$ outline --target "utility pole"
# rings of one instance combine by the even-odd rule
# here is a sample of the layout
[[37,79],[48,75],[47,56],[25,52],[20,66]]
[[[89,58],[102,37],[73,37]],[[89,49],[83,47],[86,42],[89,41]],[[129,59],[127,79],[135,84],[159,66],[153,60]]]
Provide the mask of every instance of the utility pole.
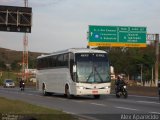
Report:
[[153,86],[153,85],[154,81],[153,83],[154,79],[154,69],[152,64],[152,75],[151,86]]
[[140,64],[141,68],[141,86],[143,86],[143,64]]
[[156,58],[155,63],[155,86],[159,85],[158,84],[158,77],[159,73],[158,75],[159,71],[159,34],[155,34],[155,54]]

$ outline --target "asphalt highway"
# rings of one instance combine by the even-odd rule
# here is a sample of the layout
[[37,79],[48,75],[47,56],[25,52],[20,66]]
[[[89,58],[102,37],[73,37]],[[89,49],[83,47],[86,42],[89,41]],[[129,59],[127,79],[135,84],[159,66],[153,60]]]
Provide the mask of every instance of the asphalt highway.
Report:
[[[137,120],[143,117],[144,118],[148,118],[146,119],[152,118],[156,120],[160,120],[160,103],[158,97],[137,96],[129,95],[127,99],[123,98],[116,98],[114,94],[110,95],[101,96],[101,98],[99,99],[95,99],[91,96],[80,97],[76,97],[72,99],[68,99],[64,97],[64,95],[53,94],[52,96],[44,96],[38,91],[34,89],[27,88],[24,92],[20,91],[19,88],[4,88],[0,87],[0,97],[5,97],[10,99],[19,100],[20,100],[33,104],[46,107],[53,109],[61,110],[67,113],[79,116],[86,119],[95,120],[108,120],[123,119],[133,119]],[[144,116],[146,117],[142,116],[142,115],[146,115]]]

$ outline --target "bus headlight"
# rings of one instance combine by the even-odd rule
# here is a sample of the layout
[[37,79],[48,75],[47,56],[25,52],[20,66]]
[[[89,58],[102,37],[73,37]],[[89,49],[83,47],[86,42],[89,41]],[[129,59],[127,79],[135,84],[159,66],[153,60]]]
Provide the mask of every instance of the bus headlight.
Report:
[[111,88],[109,87],[111,86],[107,86],[103,88],[108,89]]
[[85,87],[81,86],[77,86],[77,88],[81,90],[85,89]]
[[126,86],[122,86],[124,87],[125,90],[126,88]]

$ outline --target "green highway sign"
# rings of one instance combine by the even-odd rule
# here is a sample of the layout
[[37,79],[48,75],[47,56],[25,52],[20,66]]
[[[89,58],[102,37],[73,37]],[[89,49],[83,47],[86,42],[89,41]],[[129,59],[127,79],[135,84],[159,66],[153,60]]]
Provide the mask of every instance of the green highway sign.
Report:
[[139,27],[121,26],[96,26],[90,25],[89,28],[89,34],[88,39],[89,41],[88,45],[91,46],[105,46],[122,47],[146,47],[146,38],[147,28],[145,27]]

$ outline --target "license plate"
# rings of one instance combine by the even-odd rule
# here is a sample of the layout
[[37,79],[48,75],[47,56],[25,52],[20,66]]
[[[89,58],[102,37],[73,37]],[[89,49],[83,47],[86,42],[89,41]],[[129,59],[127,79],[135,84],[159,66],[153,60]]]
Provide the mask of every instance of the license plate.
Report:
[[98,94],[98,93],[97,89],[96,91],[92,91],[93,94]]

